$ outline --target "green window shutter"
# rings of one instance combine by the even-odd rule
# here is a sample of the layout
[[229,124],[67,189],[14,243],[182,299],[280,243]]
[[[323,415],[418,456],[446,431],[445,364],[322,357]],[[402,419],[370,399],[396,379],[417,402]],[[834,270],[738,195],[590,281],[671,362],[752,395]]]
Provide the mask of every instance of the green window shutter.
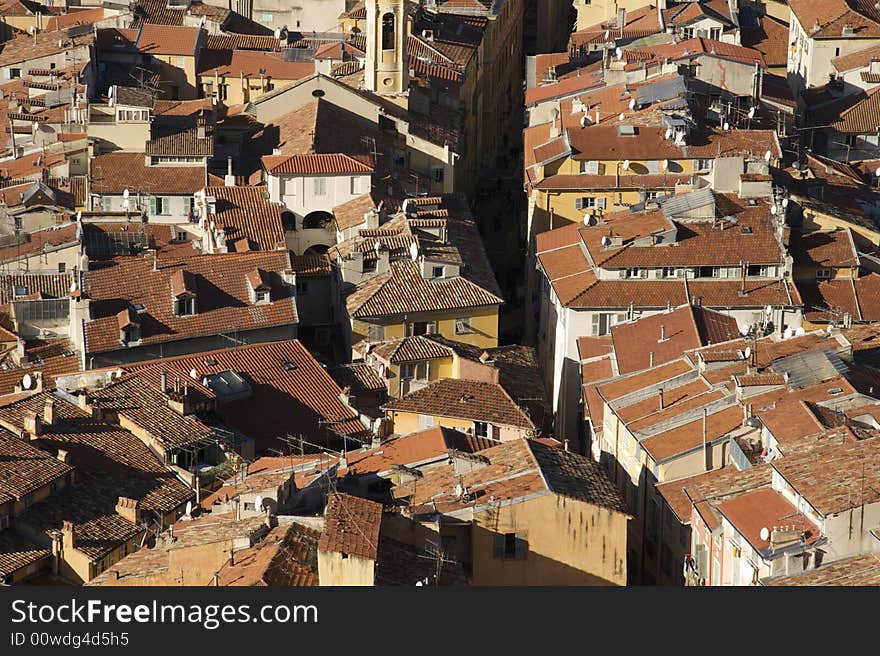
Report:
[[112,199],[107,196],[103,196],[101,200],[101,206],[103,211],[110,211],[111,207],[111,203]]
[[156,198],[154,197],[150,197],[149,200],[149,212],[150,216],[154,216],[156,213]]
[[505,554],[505,534],[494,534],[494,557],[499,559],[503,559]]

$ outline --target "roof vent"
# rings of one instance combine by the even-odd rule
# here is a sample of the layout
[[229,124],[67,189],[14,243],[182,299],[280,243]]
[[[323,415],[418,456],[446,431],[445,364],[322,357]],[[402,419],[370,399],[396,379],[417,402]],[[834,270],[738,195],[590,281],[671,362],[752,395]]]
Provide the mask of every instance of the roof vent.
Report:
[[296,364],[290,361],[284,361],[282,364],[282,368],[287,371],[292,371],[297,369],[298,368]]

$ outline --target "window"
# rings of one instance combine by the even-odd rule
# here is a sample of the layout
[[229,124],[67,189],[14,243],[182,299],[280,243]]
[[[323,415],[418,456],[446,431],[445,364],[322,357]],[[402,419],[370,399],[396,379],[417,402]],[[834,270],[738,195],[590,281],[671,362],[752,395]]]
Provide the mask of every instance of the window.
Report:
[[227,100],[228,96],[228,84],[222,83],[218,85],[218,99],[223,101]]
[[414,336],[428,334],[432,334],[436,332],[436,322],[432,321],[424,321],[420,322],[415,322],[406,324],[406,336]]
[[473,432],[475,436],[487,438],[490,437],[489,432],[489,425],[487,422],[483,422],[475,421],[473,424]]
[[112,203],[112,198],[106,196],[101,197],[101,209],[104,211],[110,211]]
[[517,533],[495,534],[495,558],[513,560],[520,560],[526,558],[528,544],[525,532]]
[[461,318],[455,318],[455,334],[458,335],[469,334],[474,333],[471,324],[471,317],[463,317]]
[[816,269],[816,279],[830,279],[832,276],[832,270],[828,268]]
[[176,60],[176,66],[179,68],[184,68],[186,63],[184,57],[177,57]]
[[378,325],[370,325],[368,328],[368,339],[371,343],[375,343],[379,342],[384,341],[384,326]]
[[64,262],[59,262],[58,265],[58,273],[65,273],[66,271],[66,263]]
[[264,23],[269,23],[273,22],[274,18],[273,14],[271,13],[261,13],[260,16],[260,21]]
[[357,195],[357,189],[358,187],[357,182],[358,178],[356,177],[351,177],[350,180],[350,195]]
[[382,50],[391,50],[395,49],[395,16],[391,11],[382,16]]
[[149,209],[150,215],[166,215],[170,213],[169,203],[167,198],[157,196],[149,198]]
[[175,299],[175,315],[180,316],[191,316],[196,314],[196,307],[195,298],[190,296],[183,296]]
[[401,378],[404,380],[427,381],[429,377],[429,361],[422,361],[418,362],[402,363],[401,368]]
[[696,171],[709,171],[713,169],[714,164],[714,160],[710,159],[696,159]]
[[433,175],[434,181],[439,182],[444,182],[444,169],[439,167],[433,169]]
[[326,195],[326,191],[325,178],[319,178],[314,178],[313,183],[313,192],[315,196],[322,196]]
[[21,77],[21,69],[17,68],[10,68],[9,71],[9,79],[16,79]]
[[648,269],[633,268],[625,269],[625,278],[648,278]]
[[432,266],[432,278],[440,278],[444,277],[444,266]]
[[267,304],[271,302],[270,294],[270,290],[256,290],[254,293],[255,304]]
[[575,199],[575,209],[581,210],[595,208],[597,199],[594,197],[579,197]]
[[664,267],[662,270],[662,278],[673,278],[677,277],[677,269],[674,267]]

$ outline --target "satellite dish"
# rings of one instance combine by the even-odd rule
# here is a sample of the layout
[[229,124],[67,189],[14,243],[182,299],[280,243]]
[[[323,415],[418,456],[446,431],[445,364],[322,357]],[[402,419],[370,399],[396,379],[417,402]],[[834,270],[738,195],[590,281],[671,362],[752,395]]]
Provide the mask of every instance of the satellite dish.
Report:
[[622,166],[624,170],[628,170],[630,166],[630,162],[628,159],[624,161]]
[[622,60],[623,56],[623,52],[619,47],[615,50],[618,61],[619,60]]
[[586,127],[587,118],[586,114],[581,117],[579,122],[581,127]]
[[770,533],[769,529],[766,527],[762,527],[759,533],[761,540],[765,541],[769,541]]
[[261,495],[257,494],[254,499],[254,508],[259,511],[263,511],[263,499]]
[[773,204],[770,209],[771,215],[776,215],[778,211],[777,205]]
[[603,246],[606,246],[610,245],[611,241],[609,237],[607,236],[603,236],[600,241]]
[[772,306],[768,305],[765,308],[765,314],[769,317],[772,313],[773,309]]
[[584,225],[588,226],[592,225],[593,220],[593,216],[589,213],[585,213],[583,217],[583,221]]
[[662,163],[662,167],[664,171],[668,170],[669,166],[669,162],[668,159],[664,159]]
[[22,389],[26,390],[30,390],[33,385],[33,380],[32,376],[28,373],[23,376],[22,383]]
[[621,121],[625,119],[625,117],[624,113],[620,113],[619,116],[619,120],[621,120]]
[[123,192],[123,197],[124,199],[128,199],[130,194],[129,195],[129,191],[126,187]]
[[750,119],[754,118],[755,114],[755,109],[753,106],[749,111],[747,115],[749,119]]
[[192,508],[192,501],[188,501],[185,508],[185,515],[189,516],[190,514],[191,516]]
[[379,254],[382,248],[382,246],[381,241],[377,240],[374,244],[374,250],[377,255]]
[[461,497],[464,493],[464,489],[461,484],[456,484],[455,489],[455,494],[457,497]]
[[198,380],[198,374],[195,368],[192,368],[190,372],[190,377],[195,380]]
[[796,336],[802,336],[806,334],[805,328],[801,327],[797,327],[794,334]]
[[419,253],[417,244],[413,241],[410,245],[410,254],[412,261],[416,261]]
[[667,128],[666,132],[665,133],[665,139],[670,139],[673,133],[673,132],[672,128]]
[[772,158],[772,152],[769,150],[767,150],[764,156],[765,159],[768,163]]
[[628,105],[628,106],[630,110],[634,109],[636,102],[634,98],[632,99],[631,99]]
[[744,354],[746,359],[750,358],[752,352],[751,347],[746,347]]
[[738,326],[740,334],[744,336],[749,334],[750,330],[749,326],[745,324],[739,323]]
[[609,40],[610,36],[610,31],[608,30],[606,30],[604,36],[606,42]]
[[724,131],[728,131],[730,128],[730,126],[728,122],[725,122],[723,125],[723,129]]
[[879,178],[880,178],[880,168],[878,168],[875,172],[875,176]]
[[77,213],[76,218],[77,222],[81,221],[82,217],[82,212],[80,209]]
[[784,198],[781,202],[781,204],[783,208],[787,208],[789,201],[787,198]]
[[783,335],[783,339],[787,339],[792,337],[794,333],[793,328],[789,327],[784,330]]
[[386,373],[386,368],[385,364],[380,364],[378,369],[378,373],[381,378],[384,378]]

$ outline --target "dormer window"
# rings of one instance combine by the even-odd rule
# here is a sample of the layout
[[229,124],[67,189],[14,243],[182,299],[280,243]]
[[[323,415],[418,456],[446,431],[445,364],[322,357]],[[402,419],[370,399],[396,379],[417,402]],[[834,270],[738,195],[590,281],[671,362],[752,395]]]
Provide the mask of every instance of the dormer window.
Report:
[[251,302],[255,305],[267,304],[271,302],[271,286],[267,272],[260,269],[255,269],[247,273],[247,280]]
[[197,300],[195,280],[192,274],[182,269],[175,271],[171,278],[171,286],[174,314],[179,317],[196,315],[197,311]]
[[443,266],[432,266],[432,278],[443,278],[445,270]]
[[117,321],[120,333],[120,343],[126,346],[131,346],[140,343],[141,339],[141,326],[137,311],[133,307],[129,307],[117,313]]

